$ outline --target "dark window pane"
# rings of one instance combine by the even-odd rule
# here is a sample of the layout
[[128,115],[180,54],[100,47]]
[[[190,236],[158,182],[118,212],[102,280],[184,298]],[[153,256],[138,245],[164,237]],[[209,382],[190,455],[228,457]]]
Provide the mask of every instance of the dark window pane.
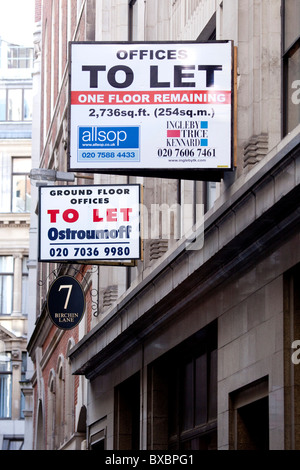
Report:
[[210,356],[210,367],[209,371],[208,400],[208,420],[217,419],[217,350],[212,350]]
[[23,444],[23,439],[17,440],[19,439],[14,439],[4,438],[3,441],[2,450],[22,450]]
[[205,423],[207,420],[207,356],[205,353],[196,359],[195,369],[196,367],[195,392],[195,425],[199,425]]
[[170,374],[169,387],[168,401],[169,415],[169,435],[172,436],[177,433],[178,423],[178,416],[179,412],[178,408],[177,391],[177,387],[176,372],[174,371]]
[[216,449],[216,443],[217,377],[216,324],[211,324],[210,326],[200,331],[176,348],[165,357],[163,365],[165,369],[168,382],[169,440],[168,446],[169,450],[186,449],[194,450],[199,449]]
[[189,361],[184,367],[182,384],[183,390],[183,418],[182,429],[185,430],[191,429],[193,426],[193,399],[194,395],[193,390],[193,361]]

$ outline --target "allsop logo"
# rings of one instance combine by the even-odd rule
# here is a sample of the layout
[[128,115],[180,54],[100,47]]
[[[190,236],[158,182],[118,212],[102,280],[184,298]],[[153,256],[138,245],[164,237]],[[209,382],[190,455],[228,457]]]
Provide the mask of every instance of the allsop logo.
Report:
[[108,127],[91,126],[87,127],[78,127],[78,141],[79,149],[109,148],[120,149],[134,149],[139,147],[139,127],[130,126],[126,127]]

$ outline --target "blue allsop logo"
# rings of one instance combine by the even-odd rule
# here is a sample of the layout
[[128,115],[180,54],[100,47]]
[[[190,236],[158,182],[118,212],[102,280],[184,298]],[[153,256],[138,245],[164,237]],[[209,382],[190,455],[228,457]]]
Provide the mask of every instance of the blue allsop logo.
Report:
[[91,149],[139,149],[139,127],[130,126],[126,127],[120,127],[91,126],[87,127],[78,127],[78,148],[86,150]]

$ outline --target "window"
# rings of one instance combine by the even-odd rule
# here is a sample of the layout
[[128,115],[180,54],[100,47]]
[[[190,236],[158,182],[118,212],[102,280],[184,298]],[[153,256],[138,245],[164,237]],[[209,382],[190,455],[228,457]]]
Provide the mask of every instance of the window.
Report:
[[19,439],[18,437],[8,437],[6,435],[3,439],[2,451],[3,450],[22,450],[24,442],[24,440],[20,435]]
[[33,101],[32,93],[32,89],[24,89],[23,92],[23,120],[26,121],[31,121],[32,119],[32,99]]
[[91,442],[91,450],[98,451],[104,451],[105,449],[105,435],[104,431],[101,432],[97,434],[99,435],[93,436],[92,435]]
[[22,119],[22,89],[8,89],[7,92],[7,120],[10,121],[21,121]]
[[[47,439],[47,447],[46,445],[47,450],[55,450],[55,442],[54,442],[56,434],[55,432],[57,424],[56,425],[55,406],[55,395],[56,391],[55,382],[55,373],[53,369],[51,369],[49,376],[47,394],[47,433],[46,431]],[[40,411],[39,420],[38,424],[41,430],[44,428],[43,423],[43,414],[41,408]],[[38,449],[42,449],[44,444],[42,439],[38,435]]]
[[268,385],[268,377],[267,376],[229,394],[230,430],[229,437],[230,449],[235,450],[269,450],[269,408]]
[[[65,364],[65,384],[64,399],[65,421],[66,430],[65,437],[67,438],[71,436],[73,432],[74,428],[74,416],[73,412],[75,405],[75,382],[74,376],[71,371],[71,364],[70,359],[66,359]],[[79,416],[77,423],[77,433],[83,432],[85,439],[86,431],[86,409],[87,408],[83,407]],[[66,357],[71,349],[75,344],[74,338],[70,338],[68,342],[67,348],[67,352]]]
[[194,347],[192,343],[182,352],[176,361],[178,365],[174,369],[172,374],[169,379],[169,414],[169,449],[174,450],[180,449],[191,450],[215,450],[217,445],[216,438],[217,398],[216,386],[217,382],[216,376],[217,368],[217,352],[215,348],[207,347],[202,345],[197,352],[198,347],[193,351]]
[[[22,352],[22,356],[21,375],[21,381],[25,381],[26,377],[27,365],[27,354],[26,352]],[[20,415],[21,419],[24,419],[25,401],[25,397],[22,391],[21,390],[20,403]]]
[[140,378],[139,374],[135,374],[134,376],[128,379],[117,387],[115,390],[115,410],[116,408],[115,417],[115,447],[119,450],[138,450],[139,448],[140,411]]
[[285,135],[292,131],[300,122],[300,4],[299,0],[283,0],[283,85],[283,114],[284,118],[283,127],[283,134]]
[[8,68],[32,68],[33,66],[33,48],[28,48],[16,45],[10,45],[8,48]]
[[7,352],[0,352],[0,419],[7,419],[11,417],[11,408],[12,386],[12,377],[11,358],[11,354]]
[[13,273],[14,269],[13,264],[14,266],[13,256],[0,256],[0,315],[8,314],[12,314],[13,294]]
[[2,168],[3,177],[2,185],[0,185],[0,212],[4,213],[11,212],[30,212],[31,190],[29,175],[31,167],[31,157],[12,157],[9,155],[3,155]]
[[204,199],[205,208],[205,212],[207,212],[213,205],[217,197],[217,186],[216,182],[205,182],[205,187],[204,185],[205,190]]
[[28,88],[12,88],[10,89],[0,89],[0,121],[10,121],[14,122],[23,121],[32,121],[32,89]]
[[31,158],[12,158],[12,212],[30,212],[31,191],[31,187],[30,183],[29,174],[31,166]]
[[56,449],[60,447],[60,446],[64,441],[64,425],[65,421],[64,416],[64,393],[65,391],[64,386],[65,382],[64,377],[64,360],[63,356],[60,356],[58,362],[58,367],[56,376],[55,395],[55,419],[56,427],[54,439]]
[[6,119],[6,90],[4,89],[0,89],[0,121],[5,121]]
[[27,268],[28,257],[24,256],[22,260],[22,314],[27,316],[28,312],[28,266]]
[[215,450],[217,446],[217,323],[212,323],[198,332],[148,367],[148,449],[155,450]]
[[[237,416],[236,418],[237,422],[236,426],[237,446],[237,450],[269,450],[269,434],[268,397],[264,397],[252,403],[243,406],[237,409]],[[259,416],[259,422],[257,421]]]

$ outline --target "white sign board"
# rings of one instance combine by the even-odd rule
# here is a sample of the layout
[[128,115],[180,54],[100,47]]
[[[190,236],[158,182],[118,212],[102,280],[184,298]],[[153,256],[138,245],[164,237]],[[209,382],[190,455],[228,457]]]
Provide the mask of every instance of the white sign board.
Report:
[[134,184],[132,185],[105,185],[83,186],[43,186],[39,188],[39,261],[58,262],[73,262],[114,261],[139,259],[141,254],[140,219],[140,185]]
[[208,43],[185,42],[180,43],[70,43],[71,64],[70,73],[70,124],[69,167],[71,171],[120,169],[232,169],[232,41],[219,41]]

